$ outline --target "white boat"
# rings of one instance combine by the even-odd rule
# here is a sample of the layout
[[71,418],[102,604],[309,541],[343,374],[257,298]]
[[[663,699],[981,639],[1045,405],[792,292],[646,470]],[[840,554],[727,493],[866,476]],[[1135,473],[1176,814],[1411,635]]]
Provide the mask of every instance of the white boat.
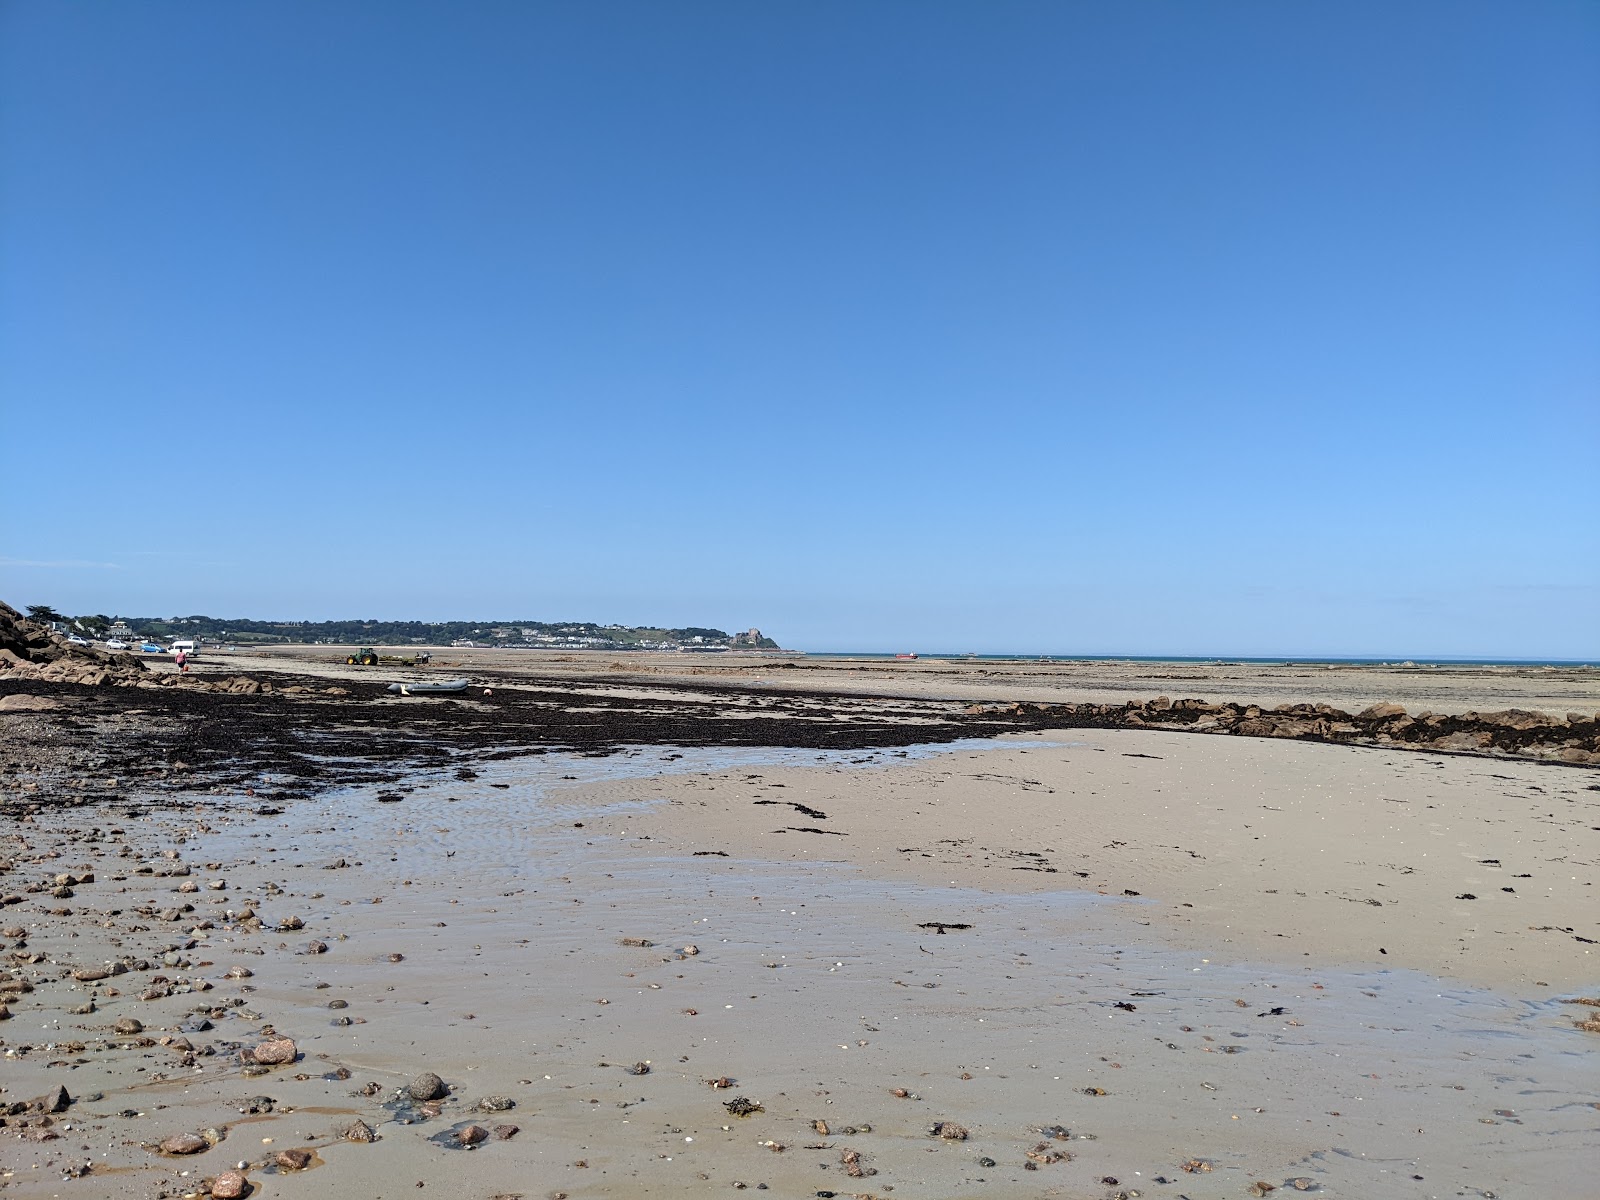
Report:
[[388,692],[405,696],[414,696],[448,694],[456,694],[464,692],[469,685],[469,680],[462,679],[449,681],[406,683],[391,684],[388,688]]

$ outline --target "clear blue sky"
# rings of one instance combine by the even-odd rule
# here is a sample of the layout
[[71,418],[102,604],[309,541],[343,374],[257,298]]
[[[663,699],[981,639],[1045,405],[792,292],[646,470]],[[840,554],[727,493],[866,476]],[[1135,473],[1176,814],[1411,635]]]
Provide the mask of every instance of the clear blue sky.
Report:
[[1600,656],[1600,8],[1591,3],[793,2],[497,3],[297,2],[82,4],[13,0],[0,9],[0,598],[79,611],[279,617],[529,618],[762,627],[797,648],[1146,653]]

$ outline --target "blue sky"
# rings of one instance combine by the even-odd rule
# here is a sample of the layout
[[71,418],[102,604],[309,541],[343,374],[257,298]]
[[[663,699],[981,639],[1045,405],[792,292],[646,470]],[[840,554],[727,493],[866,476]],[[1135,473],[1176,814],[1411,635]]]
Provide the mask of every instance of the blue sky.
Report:
[[284,617],[524,618],[762,627],[797,648],[1144,653],[1600,656],[1600,8],[1590,3],[407,3],[61,4],[19,0],[0,9],[0,489],[0,598],[79,611]]

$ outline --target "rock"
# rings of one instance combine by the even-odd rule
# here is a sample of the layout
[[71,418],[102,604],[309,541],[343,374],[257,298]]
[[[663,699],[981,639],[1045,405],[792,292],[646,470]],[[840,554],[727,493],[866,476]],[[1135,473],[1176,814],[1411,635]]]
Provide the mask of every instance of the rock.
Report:
[[342,1129],[339,1136],[346,1141],[356,1143],[374,1143],[378,1138],[372,1127],[359,1119]]
[[281,1170],[296,1171],[307,1169],[312,1163],[315,1157],[312,1150],[304,1148],[293,1148],[280,1151],[274,1157],[274,1162]]
[[1556,724],[1555,719],[1543,712],[1514,709],[1508,709],[1495,712],[1477,714],[1478,720],[1485,724],[1516,730],[1526,730]]
[[180,1133],[168,1137],[159,1144],[160,1152],[170,1155],[190,1155],[200,1153],[210,1148],[211,1143],[202,1136],[192,1133]]
[[114,1029],[117,1034],[125,1036],[130,1036],[142,1033],[144,1028],[141,1021],[132,1017],[124,1017],[115,1022]]
[[1382,702],[1370,706],[1357,714],[1357,719],[1361,721],[1375,721],[1406,717],[1405,707],[1392,703]]
[[475,1107],[480,1111],[488,1113],[507,1111],[515,1107],[515,1101],[507,1097],[491,1096],[480,1100]]
[[937,1137],[949,1141],[962,1141],[968,1138],[969,1132],[966,1128],[954,1122],[942,1121],[932,1125],[929,1130],[929,1136]]
[[64,1112],[72,1103],[72,1099],[63,1085],[57,1087],[27,1102],[28,1110],[48,1114]]
[[243,1173],[237,1170],[229,1170],[218,1175],[211,1184],[211,1196],[219,1200],[236,1200],[249,1194],[251,1186]]
[[442,1098],[448,1093],[445,1084],[437,1074],[426,1072],[415,1077],[407,1087],[407,1091],[412,1099],[423,1102]]
[[518,1126],[513,1124],[502,1124],[494,1127],[493,1134],[496,1140],[508,1140],[515,1136],[520,1130]]
[[0,698],[0,711],[18,712],[31,711],[43,711],[59,707],[59,701],[49,697],[32,695],[23,693],[16,693]]
[[462,1145],[467,1146],[475,1145],[487,1140],[490,1136],[490,1132],[482,1126],[474,1124],[459,1130],[456,1134],[456,1138]]
[[269,1038],[258,1045],[249,1053],[255,1063],[265,1065],[280,1065],[294,1062],[297,1056],[297,1047],[290,1038]]

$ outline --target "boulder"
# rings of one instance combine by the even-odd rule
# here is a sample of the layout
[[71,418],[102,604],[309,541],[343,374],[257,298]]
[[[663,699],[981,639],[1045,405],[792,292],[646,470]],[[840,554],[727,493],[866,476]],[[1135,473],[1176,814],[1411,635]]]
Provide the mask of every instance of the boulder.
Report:
[[23,693],[15,693],[0,698],[0,711],[16,712],[49,710],[60,706],[60,702],[54,698]]
[[1514,709],[1509,709],[1493,712],[1476,714],[1478,720],[1483,723],[1513,730],[1526,730],[1556,724],[1555,719],[1542,712]]
[[1366,722],[1403,718],[1407,715],[1404,707],[1393,703],[1385,702],[1372,705],[1357,714],[1357,719]]

